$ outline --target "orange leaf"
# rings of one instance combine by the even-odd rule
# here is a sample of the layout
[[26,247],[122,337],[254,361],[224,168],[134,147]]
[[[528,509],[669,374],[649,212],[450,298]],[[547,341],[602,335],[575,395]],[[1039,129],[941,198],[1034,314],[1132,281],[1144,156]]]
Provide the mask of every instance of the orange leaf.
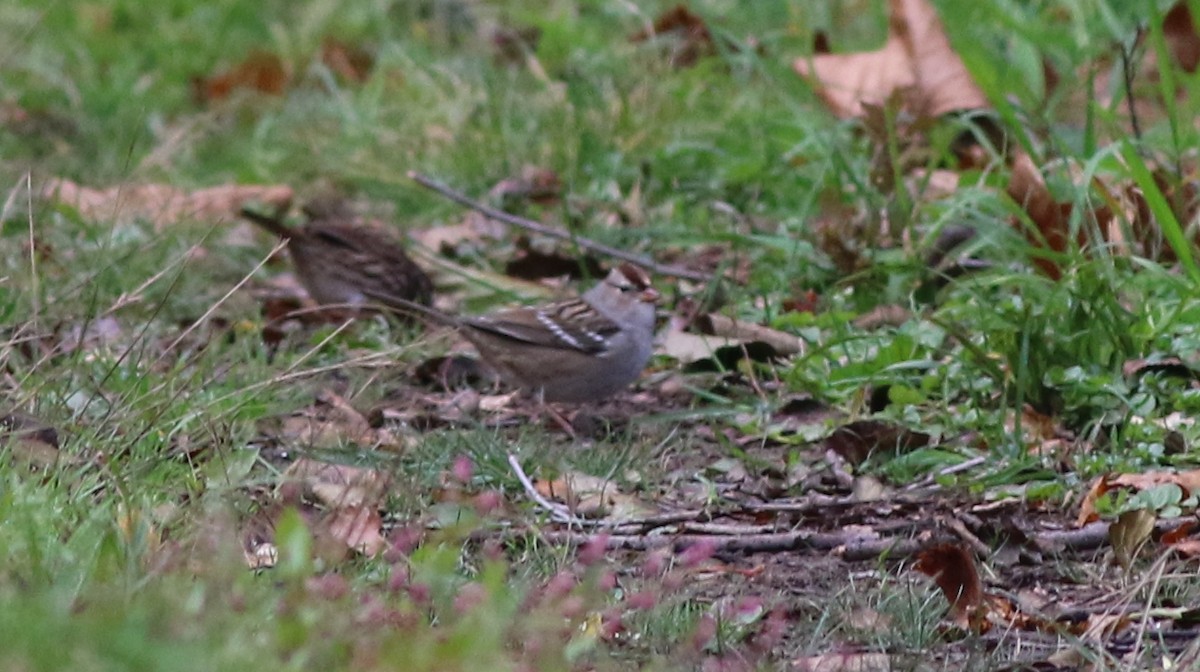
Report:
[[1200,62],[1200,37],[1197,33],[1187,0],[1179,0],[1168,12],[1164,18],[1162,27],[1164,36],[1168,49],[1176,63],[1186,72],[1191,73],[1195,71]]
[[237,89],[248,89],[272,95],[279,95],[283,93],[290,79],[290,74],[282,61],[277,55],[261,51],[252,51],[242,62],[220,73],[207,77],[198,77],[193,80],[194,94],[199,103],[207,104],[227,98]]
[[843,54],[821,54],[808,58],[797,59],[793,64],[794,70],[803,77],[815,80],[819,94],[835,114],[841,117],[862,117],[865,105],[881,106],[897,91],[912,89],[920,110],[929,116],[938,116],[955,111],[989,107],[986,97],[973,81],[962,62],[951,47],[935,10],[926,0],[890,0],[889,38],[878,51]]
[[1099,517],[1095,507],[1096,501],[1108,491],[1110,487],[1107,474],[1097,479],[1089,489],[1088,493],[1084,497],[1081,503],[1080,512],[1076,520],[1076,526],[1081,527],[1088,523],[1096,521]]
[[951,605],[951,616],[955,623],[964,628],[969,628],[976,621],[976,610],[986,608],[981,582],[973,559],[965,548],[950,544],[944,544],[925,549],[918,554],[915,569],[931,577],[941,590]]

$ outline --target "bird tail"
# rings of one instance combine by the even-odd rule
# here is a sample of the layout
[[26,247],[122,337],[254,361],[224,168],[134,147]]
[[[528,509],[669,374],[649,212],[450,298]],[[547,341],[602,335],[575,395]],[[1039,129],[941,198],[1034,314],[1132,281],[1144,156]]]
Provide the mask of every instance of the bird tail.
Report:
[[282,223],[280,214],[273,217],[262,214],[247,207],[242,207],[240,211],[240,215],[247,220],[282,238],[288,238],[296,235],[289,228]]
[[459,326],[459,321],[455,318],[430,307],[390,293],[364,287],[363,293],[377,303],[393,312],[441,325],[455,327]]

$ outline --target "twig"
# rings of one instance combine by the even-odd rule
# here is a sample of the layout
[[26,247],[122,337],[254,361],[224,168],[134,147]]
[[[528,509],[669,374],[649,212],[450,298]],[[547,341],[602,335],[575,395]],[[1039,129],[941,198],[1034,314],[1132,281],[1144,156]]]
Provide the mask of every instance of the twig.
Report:
[[[799,531],[785,533],[720,536],[700,534],[668,535],[608,535],[605,542],[607,550],[629,550],[644,551],[668,548],[678,552],[701,542],[717,553],[771,553],[805,551],[831,551],[848,561],[872,560],[886,554],[890,558],[909,557],[931,542],[908,539],[864,537],[858,534],[836,534]],[[542,531],[540,537],[549,543],[577,546],[587,543],[593,539],[591,534],[568,531]]]
[[985,557],[989,556],[993,553],[992,549],[967,528],[963,521],[953,515],[944,520],[945,525],[958,536],[977,553]]
[[951,466],[944,468],[933,474],[930,474],[921,480],[906,486],[905,491],[912,491],[923,490],[931,486],[937,486],[937,478],[948,476],[971,469],[986,462],[987,457],[979,456]]
[[661,264],[646,256],[635,254],[575,235],[567,231],[499,210],[474,200],[444,184],[420,173],[409,171],[408,177],[421,185],[438,193],[459,204],[483,214],[489,218],[543,235],[572,242],[582,248],[641,266],[657,274],[704,282],[712,280],[712,275],[672,265]]
[[566,506],[551,502],[544,497],[535,489],[531,480],[526,474],[514,454],[508,452],[507,460],[529,497],[536,503],[550,513],[552,520],[563,523],[582,526],[592,522],[577,517],[570,513]]
[[1130,45],[1121,44],[1120,54],[1128,111],[1130,116],[1131,130],[1139,148],[1141,147],[1142,134],[1135,104],[1133,87],[1134,79],[1134,52],[1144,33],[1144,28],[1139,26],[1134,39]]

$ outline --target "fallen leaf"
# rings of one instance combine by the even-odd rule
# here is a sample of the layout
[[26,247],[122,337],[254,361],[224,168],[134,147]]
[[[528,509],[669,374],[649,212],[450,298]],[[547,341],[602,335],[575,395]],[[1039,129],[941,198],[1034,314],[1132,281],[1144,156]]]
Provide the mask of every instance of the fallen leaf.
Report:
[[397,445],[397,438],[387,429],[372,427],[363,414],[358,411],[337,394],[327,390],[320,392],[314,404],[283,417],[260,420],[260,432],[283,444],[307,448],[335,448],[348,444],[378,448],[393,447]]
[[1164,16],[1162,26],[1163,36],[1172,58],[1177,65],[1187,73],[1194,73],[1200,63],[1200,34],[1197,33],[1196,24],[1191,14],[1189,2],[1185,0],[1178,0]]
[[931,437],[926,434],[912,431],[890,422],[879,420],[857,420],[838,427],[825,441],[824,446],[826,450],[831,450],[853,465],[861,464],[872,454],[877,451],[897,451],[904,452],[928,445]]
[[1080,510],[1075,523],[1077,528],[1087,524],[1100,519],[1096,509],[1096,503],[1099,498],[1107,493],[1110,488],[1108,475],[1102,475],[1094,481],[1081,501]]
[[865,652],[847,652],[845,653],[831,653],[799,658],[792,661],[792,669],[798,672],[890,672],[893,668],[890,657],[887,653]]
[[227,99],[235,90],[250,90],[271,95],[281,95],[291,80],[291,71],[277,55],[255,49],[243,61],[234,66],[208,77],[194,77],[192,81],[193,95],[196,101],[201,104],[210,104]]
[[1194,380],[1200,378],[1200,374],[1179,358],[1174,356],[1143,358],[1128,360],[1122,365],[1122,371],[1124,376],[1131,379],[1138,378],[1148,373],[1160,373],[1168,376],[1172,376]]
[[685,5],[681,3],[661,13],[655,20],[652,27],[638,31],[630,36],[629,40],[635,43],[653,40],[668,44],[668,61],[673,67],[684,68],[692,66],[702,57],[712,55],[716,53],[711,34],[705,22]]
[[1081,502],[1079,515],[1077,516],[1076,525],[1081,526],[1098,518],[1096,511],[1096,500],[1110,491],[1119,488],[1127,488],[1135,492],[1147,490],[1166,485],[1178,486],[1182,491],[1181,499],[1187,499],[1193,494],[1200,493],[1200,469],[1181,472],[1161,471],[1113,475],[1103,475],[1095,480]]
[[577,279],[585,277],[596,278],[603,277],[604,273],[599,261],[591,255],[585,255],[581,258],[569,254],[565,254],[556,249],[546,252],[531,248],[527,239],[523,238],[518,241],[518,254],[505,264],[504,274],[512,277],[530,281],[535,281],[550,278],[572,278]]
[[[1025,230],[1026,237],[1033,246],[1051,250],[1057,253],[1066,252],[1069,244],[1069,222],[1073,207],[1070,203],[1058,203],[1051,194],[1040,171],[1033,162],[1032,157],[1020,150],[1013,157],[1007,193],[1026,213],[1036,227],[1035,231]],[[1042,256],[1034,259],[1033,263],[1050,278],[1058,279],[1061,275],[1060,267],[1054,259]]]
[[932,578],[951,606],[951,617],[955,624],[965,629],[970,629],[973,623],[978,622],[976,611],[987,608],[981,582],[973,559],[968,551],[961,546],[946,544],[929,548],[918,553],[914,569]]
[[879,51],[844,54],[822,54],[795,60],[792,66],[798,74],[815,82],[818,93],[834,113],[843,118],[864,116],[864,104],[882,105],[898,91],[909,90],[908,98],[922,115],[936,117],[954,111],[990,108],[986,97],[973,81],[961,60],[951,47],[935,10],[926,0],[890,0],[889,38]]
[[[23,413],[12,412],[0,415],[0,455],[8,452],[14,464],[19,464],[36,470],[52,468],[64,459],[60,449],[58,432],[51,426]],[[74,458],[67,458],[68,462],[75,462]]]
[[609,480],[578,472],[568,472],[553,480],[537,480],[534,484],[536,490],[546,498],[564,503],[575,514],[585,518],[593,519],[608,518],[619,520],[644,516],[655,510],[633,496],[621,492],[616,484]]
[[557,173],[549,169],[526,165],[521,170],[518,176],[503,180],[495,185],[489,192],[493,200],[508,204],[526,200],[545,205],[556,203],[561,197],[563,186]]
[[489,36],[493,51],[494,59],[501,63],[524,63],[528,55],[536,52],[541,36],[541,29],[535,26],[517,27],[498,25],[492,27]]
[[860,476],[855,478],[854,484],[852,490],[852,497],[854,501],[861,502],[865,502],[878,501],[887,497],[890,493],[890,489],[879,480],[869,476]]
[[358,508],[379,504],[392,482],[389,476],[376,470],[346,465],[326,463],[307,458],[300,458],[291,464],[284,473],[280,487],[280,498],[287,503],[296,503],[304,496],[310,496],[322,504],[333,509]]
[[711,313],[695,317],[693,324],[700,333],[734,339],[743,343],[760,342],[769,345],[777,355],[783,357],[799,354],[803,354],[805,345],[802,339],[794,335],[755,323],[737,320],[718,313]]
[[374,56],[361,47],[351,45],[332,38],[326,37],[321,46],[321,60],[323,64],[344,81],[355,83],[365,82],[374,66]]
[[360,506],[356,507],[345,507],[335,510],[325,522],[331,535],[345,544],[348,548],[371,558],[383,551],[388,545],[387,540],[382,535],[382,519],[377,508],[373,506]]
[[237,221],[242,206],[254,201],[278,208],[288,208],[293,198],[291,187],[260,185],[224,185],[188,192],[166,184],[131,184],[102,189],[87,188],[67,179],[53,178],[44,183],[40,193],[42,198],[77,210],[82,217],[90,220],[126,223],[140,219],[152,222],[157,229],[184,221]]
[[1115,635],[1131,626],[1134,622],[1127,613],[1094,613],[1089,615],[1085,624],[1080,633],[1080,638],[1090,641],[1109,641]]
[[505,225],[473,211],[466,215],[462,221],[454,224],[413,231],[410,235],[425,247],[451,258],[467,255],[474,249],[481,249],[494,241],[506,238]]
[[868,607],[859,607],[850,612],[846,619],[847,624],[854,629],[866,632],[885,632],[891,629],[896,621],[892,615],[882,613]]
[[1109,527],[1109,540],[1112,545],[1115,557],[1119,565],[1127,571],[1131,568],[1133,560],[1153,532],[1156,519],[1154,512],[1144,509],[1134,509],[1121,514],[1115,522]]
[[854,319],[852,323],[855,328],[866,330],[874,330],[887,326],[898,327],[908,322],[912,317],[912,313],[907,307],[893,304],[881,304]]

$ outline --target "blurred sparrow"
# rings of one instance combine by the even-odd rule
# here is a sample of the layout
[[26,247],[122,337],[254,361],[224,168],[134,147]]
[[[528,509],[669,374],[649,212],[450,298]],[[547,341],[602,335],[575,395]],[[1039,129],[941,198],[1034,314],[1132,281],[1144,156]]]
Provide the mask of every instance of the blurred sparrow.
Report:
[[426,307],[406,302],[414,310],[456,328],[476,346],[482,358],[495,368],[507,383],[532,392],[547,402],[587,402],[602,399],[628,386],[640,375],[652,354],[655,322],[655,304],[659,296],[644,271],[630,264],[622,264],[580,297],[543,306],[508,309],[478,317],[454,317]]
[[288,250],[297,278],[315,302],[327,306],[369,307],[372,303],[407,315],[406,304],[410,302],[427,306],[432,300],[432,282],[423,270],[408,257],[395,237],[379,226],[354,223],[353,215],[342,208],[311,205],[304,208],[310,219],[306,226],[287,227],[277,219],[243,208],[241,212],[243,217],[286,240]]

